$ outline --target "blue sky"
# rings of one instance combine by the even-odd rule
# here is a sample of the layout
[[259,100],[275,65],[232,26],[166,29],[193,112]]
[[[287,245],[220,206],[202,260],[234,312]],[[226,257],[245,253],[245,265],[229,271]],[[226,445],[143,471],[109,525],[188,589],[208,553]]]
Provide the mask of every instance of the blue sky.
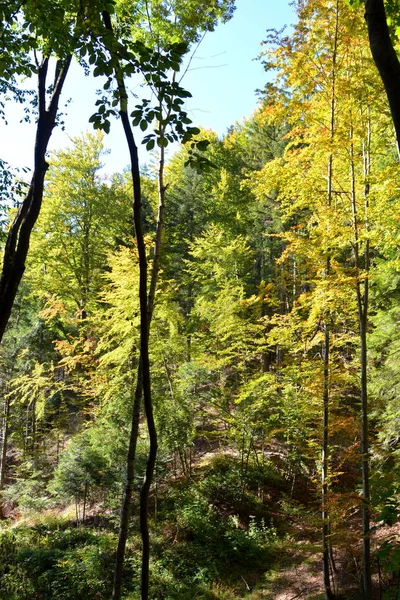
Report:
[[[189,100],[186,107],[195,125],[214,130],[220,135],[224,134],[229,126],[252,114],[258,101],[254,90],[265,86],[266,78],[261,62],[256,60],[261,50],[261,43],[268,28],[280,28],[296,19],[288,1],[278,0],[237,0],[237,8],[231,21],[218,26],[215,31],[206,35],[198,50],[184,79],[182,85],[192,93],[193,98]],[[69,136],[75,136],[91,128],[88,119],[92,113],[96,98],[95,91],[101,85],[90,77],[84,77],[78,66],[74,65],[68,78],[63,99],[72,99],[65,111],[66,133],[55,129],[50,146],[50,150],[62,148],[69,144]],[[18,123],[22,115],[12,106],[7,112],[9,126],[0,123],[0,157],[15,166],[32,166],[34,127]],[[119,171],[129,162],[120,123],[113,122],[111,134],[105,138],[105,146],[111,151],[105,160],[107,172]],[[139,83],[132,82],[131,90],[139,94],[143,93]],[[142,151],[142,161],[147,159]]]
[[184,83],[194,96],[189,105],[192,109],[191,118],[204,127],[213,129],[221,134],[236,121],[248,116],[254,111],[257,100],[255,89],[265,87],[266,76],[261,63],[257,58],[262,49],[261,44],[268,28],[279,28],[294,21],[294,13],[288,2],[280,0],[237,0],[237,7],[233,19],[227,23],[219,26],[213,33],[208,34],[198,51],[197,55],[192,64],[195,69],[186,76]]

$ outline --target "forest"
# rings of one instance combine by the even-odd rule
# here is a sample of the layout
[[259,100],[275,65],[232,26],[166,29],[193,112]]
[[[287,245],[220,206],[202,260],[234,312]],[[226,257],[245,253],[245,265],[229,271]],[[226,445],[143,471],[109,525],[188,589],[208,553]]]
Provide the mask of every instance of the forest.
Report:
[[[400,8],[395,0],[295,0],[294,26],[282,31],[266,30],[261,57],[266,81],[252,114],[222,135],[197,127],[185,107],[190,94],[181,77],[203,35],[234,17],[234,0],[9,0],[1,3],[0,117],[7,119],[7,103],[20,104],[36,132],[33,168],[21,170],[0,158],[0,600],[296,600],[400,600],[400,169]],[[99,92],[86,133],[72,138],[70,147],[47,151],[54,128],[64,126],[62,91],[74,62],[98,82]],[[117,126],[123,130],[131,164],[110,175],[103,170],[108,132]],[[136,78],[142,82],[133,95],[129,87]]]

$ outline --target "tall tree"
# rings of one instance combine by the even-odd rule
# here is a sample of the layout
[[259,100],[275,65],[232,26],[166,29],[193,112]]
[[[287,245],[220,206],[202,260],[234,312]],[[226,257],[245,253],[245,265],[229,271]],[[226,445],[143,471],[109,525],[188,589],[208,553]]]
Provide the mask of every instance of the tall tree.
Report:
[[[10,226],[5,244],[2,271],[0,281],[0,342],[7,325],[18,288],[25,269],[25,263],[29,248],[31,233],[41,209],[45,177],[48,167],[46,156],[48,145],[54,128],[57,124],[59,102],[72,58],[72,54],[79,51],[81,58],[91,49],[87,39],[86,21],[92,11],[98,9],[97,5],[85,6],[84,2],[77,6],[73,6],[68,2],[43,2],[39,4],[29,1],[22,3],[6,3],[2,12],[1,30],[9,47],[7,58],[1,62],[0,80],[3,91],[11,87],[18,97],[22,97],[15,83],[15,76],[33,74],[37,79],[37,92],[33,103],[37,108],[36,134],[34,152],[34,166],[28,192]],[[51,84],[51,63],[55,62],[54,73]],[[32,53],[35,60],[33,65],[30,59]]]
[[54,153],[49,162],[50,168],[45,195],[46,200],[32,237],[31,258],[27,260],[30,267],[28,278],[34,294],[41,295],[45,300],[52,296],[63,302],[71,314],[78,313],[81,319],[90,314],[96,303],[107,254],[124,236],[124,227],[128,226],[130,215],[130,205],[128,191],[114,181],[109,186],[99,171],[102,167],[103,141],[102,133],[90,134],[71,139],[73,147]]
[[[336,35],[322,32],[320,18],[325,11],[334,10],[332,4],[311,1],[299,4],[300,21],[291,40],[283,40],[276,55],[282,70],[281,78],[293,93],[283,108],[293,126],[285,156],[301,171],[305,166],[304,160],[313,153],[316,145],[320,148],[318,160],[324,155],[328,164],[327,185],[327,206],[323,207],[317,201],[322,185],[316,183],[320,177],[314,169],[318,169],[316,157],[314,166],[306,169],[309,179],[314,181],[314,190],[301,200],[301,188],[307,189],[307,185],[298,183],[298,190],[291,180],[286,179],[284,161],[278,169],[280,175],[275,180],[279,198],[284,199],[289,216],[299,221],[287,240],[296,240],[297,248],[288,247],[284,253],[299,252],[303,227],[315,241],[320,236],[320,248],[316,256],[324,257],[324,274],[327,292],[336,278],[352,276],[358,315],[360,352],[359,359],[360,364],[361,448],[363,539],[363,582],[365,598],[371,597],[369,454],[367,375],[367,330],[368,322],[370,250],[369,203],[372,165],[377,168],[377,159],[372,159],[372,147],[377,152],[378,129],[375,124],[383,118],[374,112],[374,121],[371,116],[372,100],[369,89],[379,85],[369,60],[359,16],[342,2],[336,4],[336,9],[341,13],[336,25]],[[324,397],[323,507],[327,506],[327,409],[329,405],[329,350],[335,342],[333,334],[335,330],[332,309],[327,302],[327,309],[321,320],[325,325],[324,350]],[[324,552],[324,568],[326,595],[330,594],[328,572],[328,552]],[[338,251],[339,247],[347,248],[348,258],[353,266],[350,272]],[[310,65],[304,81],[299,74],[304,72],[306,58],[311,61],[313,77],[309,77]],[[324,522],[325,551],[328,531]],[[335,64],[335,72],[332,78],[332,59]],[[322,24],[325,31],[328,19]],[[315,278],[310,289],[317,285]],[[324,223],[325,233],[321,228]]]
[[[142,577],[142,598],[148,598],[149,576],[149,539],[147,517],[147,505],[157,452],[157,436],[154,421],[151,397],[148,351],[148,339],[158,272],[163,220],[163,211],[165,188],[163,181],[164,149],[170,142],[180,140],[187,142],[200,130],[189,126],[192,122],[182,108],[183,98],[190,96],[175,80],[175,75],[169,81],[167,71],[179,72],[182,55],[187,52],[188,44],[199,38],[198,29],[212,29],[219,17],[232,11],[233,3],[229,0],[210,4],[200,2],[200,14],[205,20],[205,24],[193,19],[199,8],[198,3],[183,7],[178,4],[173,6],[175,27],[174,36],[162,34],[171,7],[163,2],[145,3],[145,11],[128,19],[123,11],[112,18],[108,9],[102,12],[104,28],[100,35],[110,57],[109,64],[105,60],[97,72],[108,75],[107,89],[111,87],[113,77],[115,86],[114,95],[114,105],[119,104],[119,111],[130,155],[134,202],[133,207],[136,240],[138,251],[140,276],[141,352],[133,412],[132,429],[128,459],[128,475],[124,498],[114,583],[113,599],[120,598],[122,567],[126,542],[132,486],[142,390],[150,441],[149,459],[141,494],[141,528],[143,544]],[[152,149],[156,142],[161,149],[159,175],[159,210],[151,281],[148,294],[147,287],[147,260],[142,231],[140,170],[137,150],[132,126],[139,125],[144,132],[153,120],[158,121],[158,129],[144,138],[148,150]],[[138,70],[142,72],[149,87],[155,92],[156,100],[155,108],[146,98],[135,108],[131,125],[128,112],[127,77]],[[92,119],[96,127],[109,128],[108,116],[114,112],[99,101],[101,107]],[[132,44],[132,36],[143,21],[147,23],[151,43],[147,47],[140,41]],[[192,148],[202,149],[201,142],[192,142]],[[154,34],[161,25],[160,31]],[[110,64],[113,72],[109,72]]]
[[[393,43],[387,20],[384,0],[364,0],[365,14],[371,51],[375,63],[380,75],[386,91],[397,139],[398,148],[400,148],[400,62]],[[395,3],[391,10],[395,13],[393,21],[397,24],[399,20],[398,10]]]
[[4,252],[3,265],[0,282],[0,340],[1,340],[8,322],[19,285],[25,269],[25,263],[29,247],[31,233],[39,214],[42,202],[44,187],[44,180],[48,165],[46,161],[46,154],[48,145],[57,117],[59,100],[71,60],[71,54],[65,58],[57,61],[53,86],[53,90],[49,104],[46,107],[46,93],[48,82],[49,56],[45,56],[38,66],[38,104],[39,114],[37,122],[33,172],[28,193],[20,207],[8,233]]

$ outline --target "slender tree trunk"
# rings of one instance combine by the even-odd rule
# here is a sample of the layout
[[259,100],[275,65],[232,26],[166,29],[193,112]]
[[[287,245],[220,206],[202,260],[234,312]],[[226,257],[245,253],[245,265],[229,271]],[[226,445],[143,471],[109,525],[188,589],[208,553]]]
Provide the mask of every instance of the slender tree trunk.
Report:
[[329,537],[330,531],[328,501],[329,452],[329,386],[330,364],[330,334],[328,325],[325,322],[324,349],[324,372],[323,395],[323,431],[322,454],[322,475],[321,479],[322,489],[322,535],[323,557],[323,577],[326,600],[333,600],[335,597],[331,587],[330,574],[330,546]]
[[[127,97],[125,87],[121,105],[120,114],[129,150],[131,163],[131,173],[134,191],[133,213],[137,246],[139,259],[139,290],[140,312],[140,358],[142,377],[144,406],[149,436],[149,453],[145,476],[140,496],[140,527],[142,539],[142,547],[141,600],[148,600],[149,584],[149,564],[150,550],[148,520],[148,505],[149,493],[154,471],[157,453],[157,435],[155,425],[151,395],[149,352],[148,350],[149,328],[147,306],[147,264],[146,251],[142,229],[140,175],[138,154],[127,110]],[[120,88],[124,85],[121,77],[118,82]]]
[[[127,479],[122,510],[120,531],[114,575],[113,600],[120,600],[121,594],[123,565],[127,540],[134,476],[136,450],[139,426],[141,397],[143,393],[150,445],[145,477],[140,494],[140,527],[143,547],[142,552],[141,598],[147,600],[149,591],[149,563],[150,549],[148,523],[148,504],[150,488],[154,473],[157,454],[157,439],[151,395],[149,355],[148,348],[150,323],[152,318],[161,251],[164,216],[165,188],[163,175],[165,159],[164,148],[161,148],[158,182],[159,200],[157,227],[154,245],[154,254],[149,292],[147,296],[147,258],[142,229],[140,176],[138,154],[128,114],[128,98],[123,76],[118,59],[114,57],[114,70],[120,96],[120,114],[129,150],[131,163],[131,173],[134,193],[133,214],[139,261],[140,338],[140,356],[134,402],[127,466]],[[105,26],[112,32],[111,16],[105,10],[103,14]]]
[[[135,469],[136,452],[139,430],[141,401],[143,390],[141,361],[139,361],[134,399],[127,463],[126,483],[121,513],[121,520],[114,575],[113,600],[119,600],[121,596],[121,591],[123,567],[128,534],[132,500]],[[156,232],[154,244],[152,270],[147,306],[148,324],[149,328],[152,319],[157,281],[160,265],[160,260],[162,244],[162,236],[164,224],[165,191],[164,178],[165,151],[163,147],[160,151],[160,159],[158,181],[159,200]]]
[[[367,237],[365,242],[364,255],[364,272],[363,276],[360,252],[359,227],[356,197],[354,154],[352,138],[353,134],[351,129],[350,134],[350,149],[351,189],[355,266],[356,270],[356,292],[359,326],[360,352],[360,389],[361,411],[361,439],[362,495],[363,567],[363,583],[365,600],[372,600],[372,586],[370,540],[370,500],[369,477],[369,435],[368,412],[367,365],[367,334],[369,291],[368,275],[369,271],[369,242]],[[366,229],[368,230],[368,202],[369,186],[368,182],[369,168],[369,131],[368,133],[368,159],[366,157],[364,148],[364,169],[365,189],[364,205]]]
[[[370,496],[369,473],[369,431],[368,408],[368,392],[367,353],[368,349],[367,344],[368,315],[369,305],[369,280],[370,258],[370,244],[367,234],[366,238],[364,252],[364,267],[365,275],[363,283],[359,282],[360,292],[362,288],[362,319],[360,319],[361,361],[361,394],[362,416],[362,432],[361,441],[362,463],[363,498],[364,505],[363,518],[363,530],[364,542],[363,546],[364,576],[364,589],[369,590],[371,583],[370,530]],[[364,211],[365,227],[368,235],[369,225],[369,199],[370,153],[371,133],[369,107],[368,108],[368,119],[366,140],[363,144],[364,188]]]
[[86,480],[84,490],[83,506],[82,519],[82,523],[86,522],[85,521],[86,513],[87,500],[88,490],[88,483]]
[[[330,528],[328,504],[328,494],[329,488],[328,484],[329,472],[329,425],[330,375],[330,341],[329,316],[324,314],[324,348],[323,359],[324,363],[323,378],[323,429],[322,452],[322,476],[321,481],[322,503],[322,535],[323,557],[323,577],[326,600],[334,600],[335,596],[332,590],[330,576]],[[336,78],[339,13],[339,4],[337,0],[335,8],[335,19],[333,45],[331,73],[330,110],[330,140],[332,144],[335,136],[336,112]],[[327,210],[331,209],[333,196],[333,150],[331,150],[328,160],[327,185]],[[331,258],[328,252],[325,267],[325,278],[328,279],[331,271]],[[329,239],[329,230],[326,235]]]
[[58,61],[56,67],[52,95],[47,109],[46,106],[46,94],[49,57],[45,58],[38,69],[38,108],[39,114],[37,123],[34,156],[34,169],[28,193],[21,205],[8,233],[5,247],[2,271],[0,281],[0,343],[4,334],[21,279],[25,269],[25,262],[29,248],[31,232],[39,215],[43,196],[45,175],[48,168],[46,160],[46,154],[49,141],[56,122],[59,100],[71,60],[70,56],[63,61]]
[[[148,504],[150,488],[156,464],[157,452],[157,435],[153,413],[153,408],[150,396],[146,401],[146,392],[144,389],[144,402],[150,442],[150,446],[145,478],[142,487],[140,497],[140,525],[142,537],[143,549],[142,572],[142,583],[141,596],[142,600],[147,600],[149,592],[149,559],[150,551],[148,525]],[[165,150],[161,147],[159,164],[158,183],[159,201],[156,234],[154,244],[154,250],[152,272],[149,293],[147,300],[147,308],[148,336],[153,313],[156,288],[160,264],[164,218],[165,194],[164,176]]]
[[[363,573],[364,591],[366,600],[370,600],[372,596],[371,569],[370,534],[370,499],[369,476],[369,444],[368,435],[369,431],[368,418],[367,372],[367,341],[366,337],[367,331],[367,311],[365,307],[360,318],[360,337],[361,347],[360,351],[361,365],[361,405],[362,415],[361,438],[362,468],[363,504],[362,514],[363,534]],[[361,298],[357,300],[360,302]]]
[[131,428],[128,451],[126,481],[121,512],[121,517],[114,575],[113,593],[112,600],[119,600],[121,596],[122,579],[124,560],[129,529],[129,524],[133,491],[135,468],[136,450],[139,431],[140,412],[142,393],[142,371],[139,363],[133,406]]
[[2,443],[0,459],[0,491],[4,489],[6,477],[6,463],[8,442],[9,426],[10,404],[10,398],[6,396],[4,403],[4,411],[2,429],[1,435],[2,439]]
[[37,467],[38,454],[37,441],[38,436],[37,433],[37,423],[36,406],[37,402],[36,398],[32,401],[31,410],[31,451],[33,459],[34,468],[36,469]]

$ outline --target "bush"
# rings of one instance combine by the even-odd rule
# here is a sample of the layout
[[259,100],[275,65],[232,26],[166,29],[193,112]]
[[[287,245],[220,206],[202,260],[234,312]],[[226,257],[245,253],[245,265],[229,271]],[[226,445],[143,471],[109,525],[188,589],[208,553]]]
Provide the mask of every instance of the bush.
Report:
[[54,475],[54,479],[51,485],[51,491],[62,500],[75,500],[75,502],[92,502],[98,499],[102,499],[110,490],[114,490],[119,483],[119,475],[109,457],[100,444],[93,429],[89,429],[72,439],[66,450],[62,455]]
[[15,528],[13,532],[5,531],[0,534],[0,600],[108,600],[111,594],[116,538],[108,533],[102,532],[92,532],[83,528],[59,530],[40,526]]

